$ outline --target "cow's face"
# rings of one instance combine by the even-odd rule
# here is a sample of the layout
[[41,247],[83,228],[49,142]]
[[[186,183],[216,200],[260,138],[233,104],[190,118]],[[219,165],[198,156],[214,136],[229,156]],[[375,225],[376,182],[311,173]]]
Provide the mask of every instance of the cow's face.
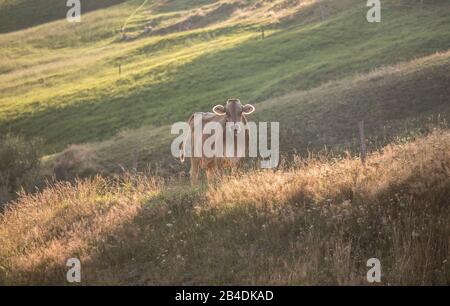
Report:
[[251,104],[247,104],[243,106],[242,105],[239,99],[228,99],[228,100],[225,106],[221,105],[216,105],[213,109],[214,113],[220,116],[226,116],[225,121],[228,125],[231,133],[238,134],[242,131],[242,123],[245,123],[245,115],[249,115],[255,111],[255,107]]

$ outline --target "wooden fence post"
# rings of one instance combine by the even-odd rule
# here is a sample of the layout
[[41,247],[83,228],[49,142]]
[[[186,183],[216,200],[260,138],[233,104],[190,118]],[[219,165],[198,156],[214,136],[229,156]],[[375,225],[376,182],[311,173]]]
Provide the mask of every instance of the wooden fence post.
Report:
[[321,21],[324,21],[326,17],[325,11],[323,6],[321,5],[320,4],[320,9]]
[[132,169],[133,173],[137,173],[138,163],[138,154],[136,149],[133,150],[133,154]]
[[365,165],[366,151],[365,134],[364,131],[364,121],[362,120],[363,121],[359,121],[358,125],[360,141],[360,154],[361,162]]

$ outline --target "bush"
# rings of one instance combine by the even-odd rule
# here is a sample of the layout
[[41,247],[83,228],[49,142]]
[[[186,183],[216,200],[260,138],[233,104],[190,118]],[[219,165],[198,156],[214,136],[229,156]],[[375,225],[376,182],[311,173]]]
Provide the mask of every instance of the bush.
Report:
[[62,180],[67,181],[72,180],[78,177],[80,178],[84,178],[96,175],[100,172],[100,167],[98,164],[98,159],[93,149],[87,145],[72,145],[56,156],[53,163],[53,172],[55,180]]
[[0,205],[13,199],[18,191],[22,188],[27,190],[31,189],[34,185],[39,168],[42,143],[41,140],[37,139],[28,140],[21,136],[15,135],[9,133],[0,137]]

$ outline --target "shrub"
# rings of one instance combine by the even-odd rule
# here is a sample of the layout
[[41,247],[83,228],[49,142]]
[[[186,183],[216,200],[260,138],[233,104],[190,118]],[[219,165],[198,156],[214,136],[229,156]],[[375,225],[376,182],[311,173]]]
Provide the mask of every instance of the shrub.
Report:
[[40,163],[40,159],[42,143],[40,139],[34,139],[28,140],[21,136],[15,135],[9,133],[0,137],[0,205],[11,200],[15,197],[16,192],[23,188],[28,190],[35,185],[37,175]]
[[93,149],[87,145],[72,145],[57,155],[53,163],[53,173],[56,180],[72,180],[78,177],[84,178],[96,175],[100,172],[100,167],[98,164],[98,159]]

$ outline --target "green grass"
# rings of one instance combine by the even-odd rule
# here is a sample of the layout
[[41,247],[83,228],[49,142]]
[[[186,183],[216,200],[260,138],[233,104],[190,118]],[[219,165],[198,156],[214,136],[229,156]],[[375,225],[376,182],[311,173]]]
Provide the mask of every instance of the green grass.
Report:
[[[68,1],[52,0],[47,0],[43,1],[37,0],[0,0],[0,33],[16,31],[34,26],[51,21],[65,18],[68,10],[66,3]],[[87,12],[111,6],[126,1],[124,0],[86,0],[81,2],[81,10],[82,14]]]
[[[267,26],[266,39],[260,40],[259,25],[262,21],[248,16],[239,20],[234,19],[183,32],[173,32],[160,36],[141,36],[135,40],[124,42],[118,41],[118,30],[128,15],[141,3],[132,2],[85,14],[83,23],[74,26],[62,21],[41,25],[31,29],[0,36],[0,54],[9,59],[0,65],[0,132],[10,130],[44,138],[48,152],[59,151],[71,143],[105,140],[125,128],[137,128],[145,125],[162,126],[188,117],[191,112],[199,110],[208,111],[212,105],[222,102],[229,96],[238,96],[245,102],[256,103],[282,95],[298,89],[311,89],[329,81],[368,71],[380,66],[405,61],[449,48],[448,2],[442,1],[426,4],[423,10],[405,2],[390,1],[383,4],[383,21],[379,24],[368,24],[365,19],[367,9],[360,1],[326,2],[330,17],[321,23],[315,5],[301,9],[307,18],[282,19]],[[192,7],[166,6],[158,2],[150,13],[140,13],[137,23],[164,17],[172,24],[183,19],[183,14],[195,14],[204,3],[199,2]],[[118,62],[122,63],[122,75],[118,75]],[[209,10],[212,4],[207,2],[202,9]]]
[[[427,134],[437,126],[448,126],[450,107],[448,100],[450,93],[448,72],[450,68],[450,50],[407,62],[381,68],[370,72],[333,81],[309,90],[294,91],[282,96],[269,99],[258,103],[256,111],[249,119],[256,121],[280,121],[280,148],[282,154],[297,152],[305,156],[310,151],[318,151],[326,148],[339,154],[346,150],[353,154],[359,151],[359,141],[357,123],[364,119],[368,150],[376,150],[393,141]],[[136,160],[140,170],[149,167],[160,175],[169,176],[187,170],[170,154],[170,143],[175,136],[170,134],[170,124],[159,127],[151,126],[144,126],[138,129],[127,129],[104,141],[87,143],[68,148],[64,154],[73,154],[81,157],[86,149],[99,161],[94,166],[87,164],[91,168],[91,172],[112,173],[120,171],[120,166],[130,169]],[[61,154],[48,157],[45,161],[46,167],[51,171]],[[79,175],[84,168],[80,167]]]

